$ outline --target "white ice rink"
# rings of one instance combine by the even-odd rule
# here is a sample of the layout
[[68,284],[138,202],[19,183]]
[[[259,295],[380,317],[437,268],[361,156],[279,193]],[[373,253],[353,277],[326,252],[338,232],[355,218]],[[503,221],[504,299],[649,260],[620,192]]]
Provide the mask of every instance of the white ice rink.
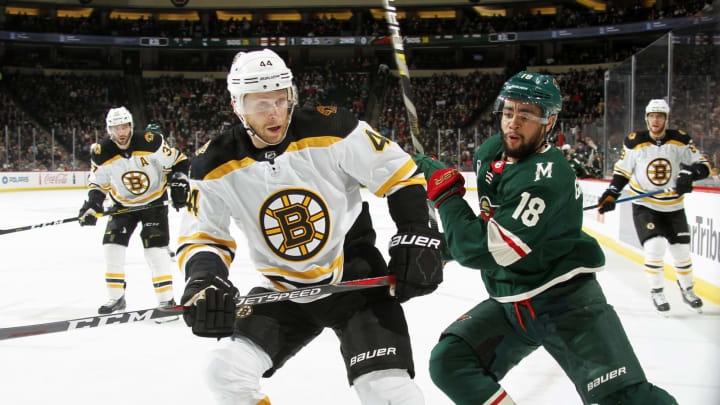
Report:
[[[0,404],[174,404],[208,404],[213,402],[202,377],[205,356],[216,340],[195,337],[182,321],[159,325],[149,322],[109,326],[0,341]],[[607,269],[598,276],[610,303],[616,308],[649,380],[671,392],[682,405],[720,405],[720,307],[706,301],[704,315],[694,314],[682,304],[678,289],[668,281],[666,290],[672,306],[670,318],[659,317],[652,307],[641,266],[606,248]],[[99,219],[96,227],[81,228],[76,222],[0,236],[0,328],[94,316],[98,306],[106,301],[101,241],[106,219]],[[429,405],[440,405],[452,403],[431,382],[427,368],[429,354],[440,332],[459,315],[486,297],[479,273],[451,263],[445,269],[445,281],[433,295],[414,299],[404,305],[411,331],[418,382]],[[274,405],[300,404],[359,404],[353,390],[348,387],[335,334],[327,330],[271,378],[261,382]],[[518,404],[549,405],[582,403],[569,380],[544,350],[539,349],[508,374],[502,384]],[[75,216],[87,193],[83,190],[0,193],[0,228],[5,229]],[[128,310],[153,308],[156,304],[149,270],[144,261],[138,230],[128,250],[126,270]],[[246,240],[237,231],[238,253],[232,267],[231,278],[243,293],[258,279],[242,250]],[[369,195],[380,245],[384,247],[395,230],[384,201]],[[171,209],[171,247],[175,245],[179,215]],[[184,278],[174,266],[175,297],[181,297]],[[475,199],[475,193],[468,193],[468,199]]]

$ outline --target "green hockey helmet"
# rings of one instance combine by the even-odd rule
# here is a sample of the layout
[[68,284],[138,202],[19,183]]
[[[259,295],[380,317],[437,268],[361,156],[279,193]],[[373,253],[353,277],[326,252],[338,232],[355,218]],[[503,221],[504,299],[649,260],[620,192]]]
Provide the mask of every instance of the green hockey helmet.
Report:
[[550,116],[558,114],[562,108],[562,103],[561,92],[557,82],[552,76],[526,71],[522,71],[513,76],[505,82],[495,103],[493,112],[501,113],[506,100],[510,99],[536,105],[541,108],[543,120],[540,122],[547,125]]
[[160,125],[157,123],[149,123],[146,127],[146,131],[151,131],[153,132],[162,133],[162,129]]

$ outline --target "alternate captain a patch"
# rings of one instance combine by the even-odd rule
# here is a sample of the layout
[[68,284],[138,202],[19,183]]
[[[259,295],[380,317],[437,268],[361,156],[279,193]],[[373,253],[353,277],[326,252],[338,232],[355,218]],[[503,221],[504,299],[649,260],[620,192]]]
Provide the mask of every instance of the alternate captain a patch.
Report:
[[259,222],[265,241],[274,254],[286,260],[297,262],[309,260],[322,250],[329,237],[330,225],[329,212],[326,203],[316,194],[306,189],[284,189],[270,196],[262,205],[259,215]]

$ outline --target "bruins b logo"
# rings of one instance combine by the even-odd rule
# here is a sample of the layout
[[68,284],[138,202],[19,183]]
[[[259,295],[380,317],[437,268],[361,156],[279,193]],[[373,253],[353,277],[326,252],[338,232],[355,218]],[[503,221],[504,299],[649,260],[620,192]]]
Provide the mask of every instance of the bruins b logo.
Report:
[[146,173],[139,171],[130,171],[122,174],[122,181],[125,186],[132,194],[137,195],[141,195],[145,193],[149,189],[150,185],[150,180]]
[[327,206],[323,200],[311,191],[300,189],[284,189],[270,196],[261,207],[259,215],[259,222],[265,240],[270,249],[278,256],[286,260],[297,262],[308,260],[320,252],[329,238],[330,220]]
[[647,178],[653,185],[658,186],[664,186],[670,181],[672,173],[672,168],[671,164],[667,159],[663,158],[656,158],[649,163],[647,167]]

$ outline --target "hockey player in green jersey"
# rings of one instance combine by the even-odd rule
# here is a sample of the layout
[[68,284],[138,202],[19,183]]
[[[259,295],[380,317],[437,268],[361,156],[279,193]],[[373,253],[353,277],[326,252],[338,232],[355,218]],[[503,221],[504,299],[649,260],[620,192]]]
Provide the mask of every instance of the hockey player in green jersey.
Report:
[[615,311],[607,302],[594,274],[604,267],[605,257],[597,241],[582,231],[582,192],[576,178],[561,151],[548,145],[545,140],[554,127],[561,108],[561,94],[556,81],[551,76],[521,71],[505,83],[495,104],[495,111],[500,115],[502,133],[492,136],[476,151],[474,163],[481,212],[478,217],[464,199],[463,177],[457,172],[426,156],[418,155],[414,158],[428,180],[428,196],[439,210],[448,246],[454,258],[465,267],[479,269],[490,297],[462,315],[443,332],[431,355],[430,371],[433,382],[457,404],[516,404],[499,383],[508,371],[537,348],[542,345],[556,360],[573,382],[584,403],[605,404],[676,404],[675,400],[665,391],[648,383]]

